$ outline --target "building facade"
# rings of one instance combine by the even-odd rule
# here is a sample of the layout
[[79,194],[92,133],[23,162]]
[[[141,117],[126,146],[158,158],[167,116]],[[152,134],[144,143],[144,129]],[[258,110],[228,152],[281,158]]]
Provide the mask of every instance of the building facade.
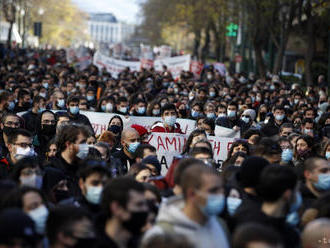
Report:
[[96,14],[90,14],[90,17],[88,21],[88,31],[92,41],[97,44],[104,43],[112,44],[116,43],[120,43],[124,42],[129,39],[134,32],[134,25],[123,23],[118,21],[115,16],[110,13],[98,13]]

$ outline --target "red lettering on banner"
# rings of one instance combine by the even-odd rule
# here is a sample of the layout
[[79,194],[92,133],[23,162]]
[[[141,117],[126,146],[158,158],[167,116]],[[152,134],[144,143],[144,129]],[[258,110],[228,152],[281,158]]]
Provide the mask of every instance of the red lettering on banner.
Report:
[[214,149],[214,154],[215,154],[219,155],[221,146],[221,143],[218,141],[214,141],[214,147],[213,151]]
[[233,142],[228,142],[227,147],[227,151],[229,151]]
[[182,147],[184,148],[186,146],[187,138],[185,135],[183,145]]
[[168,150],[169,150],[168,145],[168,144],[173,145],[174,143],[174,147],[175,151],[177,151],[176,138],[177,137],[173,137],[172,142],[170,140],[167,136],[165,139],[165,141],[167,149]]
[[98,129],[98,126],[99,124],[92,123],[92,127],[95,133],[97,133]]
[[154,135],[150,135],[148,138],[148,139],[147,143],[150,144],[150,142],[152,139]]
[[101,125],[101,127],[99,128],[101,128],[100,132],[102,133],[107,130],[106,125]]
[[159,150],[159,147],[162,146],[165,151],[167,149],[165,147],[162,139],[160,135],[157,139],[157,150]]

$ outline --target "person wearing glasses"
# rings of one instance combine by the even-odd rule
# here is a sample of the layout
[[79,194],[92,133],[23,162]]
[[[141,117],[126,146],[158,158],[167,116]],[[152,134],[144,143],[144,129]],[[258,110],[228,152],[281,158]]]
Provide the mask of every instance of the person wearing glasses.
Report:
[[24,129],[16,129],[11,132],[7,139],[7,145],[9,153],[4,157],[0,160],[0,179],[7,178],[9,174],[13,171],[14,165],[21,159],[25,157],[34,156],[35,154],[32,143],[32,134],[28,131]]
[[21,125],[20,117],[18,115],[11,113],[7,113],[9,114],[4,115],[1,120],[0,126],[2,133],[0,136],[0,156],[2,157],[6,157],[8,153],[7,142],[9,134],[11,134],[13,130],[14,130],[20,127]]

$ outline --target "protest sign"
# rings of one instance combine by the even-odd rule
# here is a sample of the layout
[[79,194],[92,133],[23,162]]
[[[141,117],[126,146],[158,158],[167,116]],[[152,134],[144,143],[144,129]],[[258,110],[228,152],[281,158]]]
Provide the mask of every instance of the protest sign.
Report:
[[[100,134],[106,130],[109,122],[112,117],[117,114],[111,113],[105,113],[85,111],[80,111],[80,113],[85,115],[90,121],[94,130],[95,134]],[[132,126],[130,125],[137,124],[143,126],[147,129],[150,130],[153,124],[158,121],[162,121],[161,117],[147,117],[127,116],[119,115],[122,119],[125,127]],[[179,123],[181,127],[181,130],[186,134],[190,134],[195,128],[196,121],[188,119],[177,119],[177,123]]]
[[[162,166],[162,175],[165,175],[173,160],[174,156],[179,156],[182,152],[184,148],[186,142],[188,138],[188,135],[182,134],[158,133],[151,133],[149,137],[148,143],[156,148],[157,152],[158,158]],[[217,164],[221,165],[224,160],[226,160],[228,151],[230,147],[234,140],[233,138],[228,138],[212,136],[208,136],[208,140],[209,140],[212,146],[214,154],[214,160]]]
[[111,73],[113,77],[117,78],[120,72],[124,70],[128,67],[132,71],[139,71],[142,63],[138,62],[128,61],[115,59],[107,56],[102,55],[102,54],[98,52],[94,55],[94,59],[93,61],[94,65],[98,67],[101,71],[105,67],[107,71]]
[[227,71],[226,68],[226,66],[222,63],[216,62],[218,63],[214,63],[213,65],[216,70],[222,75],[220,76],[225,76]]
[[195,77],[201,76],[200,75],[203,69],[203,64],[201,62],[197,61],[191,61],[190,67],[190,71],[194,74]]
[[78,49],[70,48],[66,50],[67,59],[68,63],[73,64],[74,64],[75,67],[79,68],[79,70],[83,70],[87,68],[92,62],[92,57],[89,52],[88,48],[81,46]]
[[240,138],[240,131],[234,131],[233,129],[227,128],[220,126],[216,125],[215,128],[215,134],[216,136],[232,138]]
[[174,78],[176,78],[181,75],[180,74],[182,70],[187,71],[191,70],[190,69],[190,64],[191,56],[189,55],[185,55],[183,56],[179,56],[161,59],[158,59],[154,61],[154,66],[156,71],[162,71],[162,66],[165,65],[166,65],[168,69],[171,73]]

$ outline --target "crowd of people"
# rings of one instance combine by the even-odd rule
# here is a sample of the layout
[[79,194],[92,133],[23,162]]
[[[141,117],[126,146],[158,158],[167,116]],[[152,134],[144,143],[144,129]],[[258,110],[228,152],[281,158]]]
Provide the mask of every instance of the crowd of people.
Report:
[[[123,70],[116,79],[111,74],[92,65],[82,71],[67,63],[64,50],[6,49],[0,55],[0,247],[34,247],[55,248],[82,247],[149,248],[153,247],[220,248],[305,248],[328,247],[330,223],[330,101],[326,79],[322,74],[311,88],[286,82],[276,75],[258,79],[254,74],[230,73],[223,75],[211,65],[205,66],[199,78],[188,71],[182,71],[178,78],[173,78],[166,65],[161,72],[152,69],[136,71]],[[196,129],[189,133],[181,156],[175,156],[165,175],[158,157],[157,148],[147,143],[150,133],[183,133],[177,118],[196,120]],[[215,136],[215,126],[222,126],[238,133],[241,139],[236,139],[228,150],[227,159],[220,164],[215,163],[209,136]],[[94,133],[91,121],[81,111],[114,113],[108,121],[107,130],[98,135]],[[160,118],[148,129],[138,124],[124,125],[123,116],[151,116]]]

